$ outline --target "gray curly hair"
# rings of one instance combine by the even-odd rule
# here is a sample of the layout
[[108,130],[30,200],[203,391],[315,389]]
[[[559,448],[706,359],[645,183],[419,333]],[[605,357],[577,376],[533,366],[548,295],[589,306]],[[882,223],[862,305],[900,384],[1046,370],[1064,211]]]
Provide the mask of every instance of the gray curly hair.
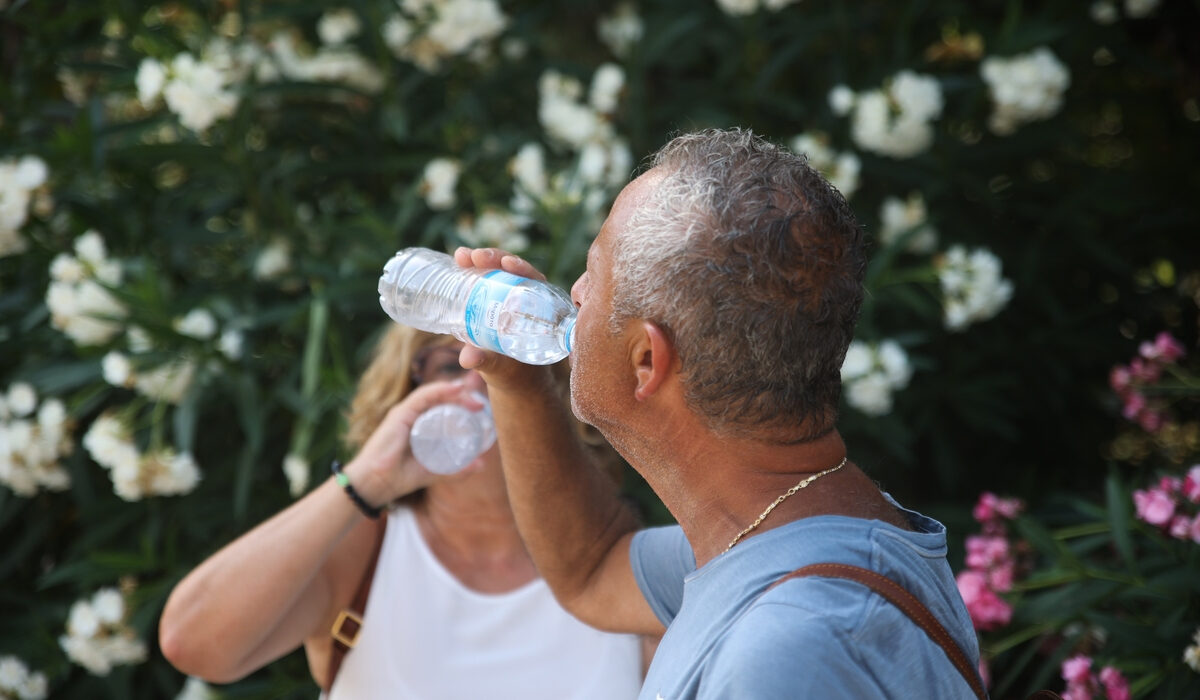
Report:
[[700,131],[675,137],[652,158],[652,167],[664,176],[647,203],[634,212],[613,247],[614,323],[641,317],[659,324],[673,341],[680,357],[687,402],[716,432],[796,443],[817,439],[834,429],[841,389],[840,368],[861,308],[866,260],[864,235],[843,197],[800,156],[760,138],[746,129]]

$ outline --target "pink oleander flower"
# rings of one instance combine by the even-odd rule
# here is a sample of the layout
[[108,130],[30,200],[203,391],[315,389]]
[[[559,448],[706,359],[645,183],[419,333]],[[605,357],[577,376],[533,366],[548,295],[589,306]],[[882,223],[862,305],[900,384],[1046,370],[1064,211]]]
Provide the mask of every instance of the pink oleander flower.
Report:
[[1015,577],[1015,565],[1011,560],[991,569],[987,572],[987,582],[990,588],[998,593],[1008,592],[1012,589]]
[[1011,498],[1003,499],[991,492],[983,492],[973,510],[973,517],[982,524],[987,524],[999,518],[1014,519],[1023,508],[1023,504],[1019,499]]
[[1086,685],[1069,685],[1061,695],[1062,700],[1092,700],[1092,696],[1090,691]]
[[1129,684],[1122,674],[1115,668],[1111,666],[1106,666],[1099,672],[1099,679],[1104,688],[1107,700],[1130,700],[1131,696]]
[[1011,620],[1012,612],[1011,606],[997,596],[995,592],[988,587],[984,574],[977,571],[964,571],[958,575],[956,582],[974,626],[978,630],[984,631],[1006,625]]
[[966,558],[965,562],[968,567],[974,569],[986,569],[999,564],[1010,558],[1009,541],[1004,536],[974,535],[967,537],[965,542],[966,552]]
[[1159,333],[1153,342],[1145,341],[1139,345],[1139,354],[1144,358],[1151,361],[1159,361],[1165,364],[1173,364],[1185,354],[1185,348],[1180,342],[1168,333],[1164,331]]
[[1194,503],[1200,503],[1200,464],[1192,466],[1187,473],[1181,484],[1181,490],[1184,496],[1190,501]]
[[1090,657],[1080,654],[1065,660],[1064,661],[1061,668],[1062,678],[1070,685],[1085,685],[1090,679],[1092,660]]
[[1134,379],[1144,384],[1151,384],[1156,383],[1161,376],[1162,369],[1160,364],[1156,362],[1151,362],[1139,357],[1132,360],[1129,365],[1129,369]]
[[1188,539],[1192,523],[1191,519],[1185,515],[1175,514],[1171,520],[1168,529],[1168,534],[1178,539]]
[[1153,488],[1146,490],[1134,490],[1133,497],[1138,517],[1148,523],[1158,526],[1164,526],[1169,522],[1174,514],[1176,505],[1174,499],[1163,489]]
[[1189,529],[1189,535],[1193,542],[1200,544],[1200,515],[1192,520]]
[[1132,381],[1132,375],[1129,369],[1121,364],[1112,368],[1109,377],[1110,386],[1119,396],[1130,388]]
[[1124,403],[1122,409],[1122,416],[1128,420],[1133,420],[1137,418],[1146,407],[1146,399],[1140,392],[1132,391],[1124,395]]
[[1169,494],[1174,494],[1180,492],[1182,489],[1182,478],[1171,476],[1164,476],[1160,478],[1159,484],[1159,488]]
[[1139,426],[1148,433],[1156,433],[1162,428],[1166,421],[1166,417],[1164,413],[1155,410],[1145,409],[1137,416],[1137,422]]

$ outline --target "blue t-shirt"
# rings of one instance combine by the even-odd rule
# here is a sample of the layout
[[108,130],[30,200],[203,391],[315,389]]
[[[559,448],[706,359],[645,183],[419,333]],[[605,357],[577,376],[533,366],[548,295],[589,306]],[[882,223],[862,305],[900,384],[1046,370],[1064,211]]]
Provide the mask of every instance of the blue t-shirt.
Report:
[[926,605],[975,664],[978,660],[978,642],[946,558],[946,531],[942,524],[918,513],[902,509],[914,531],[906,531],[880,521],[838,516],[811,516],[751,537],[697,569],[689,543],[678,525],[639,531],[632,541],[631,560],[638,585],[667,631],[656,653],[641,692],[641,700],[819,698],[974,699],[973,692],[939,646],[899,609],[859,583],[838,579],[811,577],[792,579],[764,593],[778,578],[804,565],[827,562],[851,564],[881,573],[904,587]]

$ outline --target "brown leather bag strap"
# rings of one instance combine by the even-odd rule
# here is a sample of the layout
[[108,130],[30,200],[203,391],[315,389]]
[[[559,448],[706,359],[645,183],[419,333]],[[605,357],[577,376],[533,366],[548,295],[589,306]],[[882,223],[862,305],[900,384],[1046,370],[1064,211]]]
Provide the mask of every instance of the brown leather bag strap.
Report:
[[326,683],[323,688],[327,693],[332,687],[345,656],[356,643],[362,624],[363,618],[386,529],[387,517],[379,518],[378,535],[366,570],[355,594],[349,606],[340,612],[330,631],[332,639]]
[[892,580],[874,571],[851,565],[832,563],[821,563],[803,567],[783,576],[772,584],[768,590],[790,579],[809,576],[831,577],[852,580],[869,588],[894,605],[922,628],[931,639],[941,647],[949,659],[969,685],[979,700],[987,700],[987,695],[977,669],[971,664],[966,655],[929,609],[903,587]]

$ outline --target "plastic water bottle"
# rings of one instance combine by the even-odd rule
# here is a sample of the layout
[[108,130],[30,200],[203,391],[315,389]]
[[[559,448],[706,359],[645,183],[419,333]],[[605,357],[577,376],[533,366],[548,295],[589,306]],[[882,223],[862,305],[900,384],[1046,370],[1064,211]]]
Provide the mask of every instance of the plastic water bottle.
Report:
[[385,266],[378,284],[381,307],[397,322],[430,332],[450,335],[476,346],[501,353],[528,364],[542,365],[556,362],[569,355],[573,342],[576,310],[569,296],[555,286],[497,270],[481,270],[459,267],[449,255],[424,248],[408,248],[398,252]]
[[415,457],[428,471],[440,474],[451,474],[459,471],[492,446],[496,438],[496,434],[489,401],[481,394],[473,393],[473,397],[485,405],[483,409],[474,411],[457,404],[441,404],[426,411],[417,419],[410,434],[410,445]]

